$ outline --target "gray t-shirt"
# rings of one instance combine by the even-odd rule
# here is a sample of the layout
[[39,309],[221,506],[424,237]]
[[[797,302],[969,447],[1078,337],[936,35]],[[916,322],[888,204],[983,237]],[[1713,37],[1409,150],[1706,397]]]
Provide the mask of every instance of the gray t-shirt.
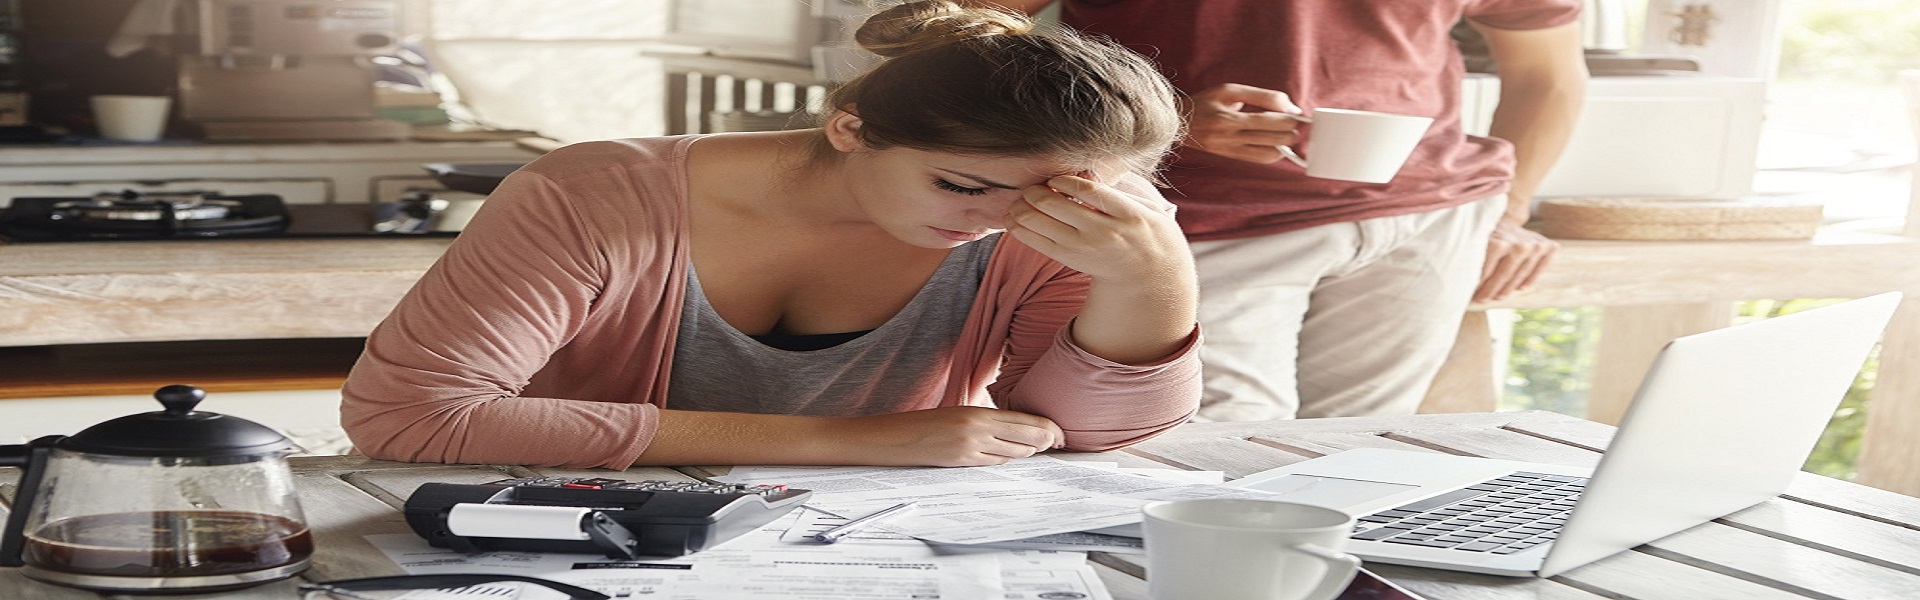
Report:
[[[953,249],[915,297],[902,310],[879,327],[855,339],[828,348],[806,351],[789,351],[768,346],[735,329],[718,315],[706,299],[693,269],[689,267],[686,299],[680,318],[666,405],[667,409],[843,417],[888,413],[937,406],[956,345],[1000,234]],[[917,398],[921,404],[902,404]]]

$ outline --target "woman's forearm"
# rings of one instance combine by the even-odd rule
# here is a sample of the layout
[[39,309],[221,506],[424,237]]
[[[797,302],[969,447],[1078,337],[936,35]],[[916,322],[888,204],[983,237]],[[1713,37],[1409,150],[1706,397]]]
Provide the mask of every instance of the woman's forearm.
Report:
[[1058,426],[1043,417],[1013,411],[971,406],[952,406],[859,417],[836,418],[695,411],[660,410],[660,425],[652,441],[634,465],[849,465],[900,466],[965,466],[997,464],[1063,445],[1064,437]]
[[845,464],[843,457],[836,460],[834,445],[829,442],[835,419],[822,417],[671,410],[660,410],[660,425],[652,442],[636,461],[634,465],[728,465],[789,464],[802,465]]
[[1182,258],[1168,261],[1161,272],[1141,283],[1104,281],[1096,277],[1091,283],[1083,309],[1072,325],[1073,341],[1091,354],[1117,363],[1139,365],[1158,362],[1186,345],[1195,328],[1196,320],[1197,290],[1191,260]]

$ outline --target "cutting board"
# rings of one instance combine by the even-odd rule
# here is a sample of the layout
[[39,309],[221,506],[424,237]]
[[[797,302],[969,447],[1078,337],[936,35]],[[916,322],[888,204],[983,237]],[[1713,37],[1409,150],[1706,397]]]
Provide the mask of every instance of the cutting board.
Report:
[[1543,199],[1534,212],[1536,228],[1547,237],[1567,239],[1656,240],[1772,240],[1811,239],[1821,223],[1822,207],[1817,203],[1769,199],[1628,198],[1572,197]]

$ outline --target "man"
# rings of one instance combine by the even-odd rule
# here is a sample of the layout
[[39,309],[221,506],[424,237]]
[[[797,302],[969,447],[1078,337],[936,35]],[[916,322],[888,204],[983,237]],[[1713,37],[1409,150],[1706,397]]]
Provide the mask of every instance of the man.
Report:
[[[1578,0],[1063,0],[1062,24],[1109,37],[1155,59],[1169,78],[1190,97],[1190,131],[1168,169],[1169,192],[1199,262],[1206,390],[1199,415],[1208,420],[1250,420],[1413,413],[1448,352],[1469,300],[1498,300],[1530,288],[1558,246],[1524,227],[1534,192],[1569,138],[1583,98],[1587,74],[1577,26]],[[1282,159],[1278,147],[1304,141],[1310,158],[1312,127],[1276,113],[1309,113],[1320,106],[1434,117],[1434,123],[1396,178],[1382,185],[1314,179]],[[1462,19],[1485,39],[1500,79],[1501,95],[1488,138],[1461,132],[1460,103],[1464,66],[1450,32]],[[1052,0],[1017,0],[998,4],[1032,13]]]

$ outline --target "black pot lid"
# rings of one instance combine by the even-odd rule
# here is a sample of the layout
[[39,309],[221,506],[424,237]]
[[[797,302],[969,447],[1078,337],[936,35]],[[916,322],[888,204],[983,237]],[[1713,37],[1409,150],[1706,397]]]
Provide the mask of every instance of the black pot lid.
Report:
[[207,395],[202,389],[186,385],[171,385],[160,389],[154,394],[165,410],[130,415],[99,423],[61,441],[57,446],[65,450],[107,455],[196,458],[239,457],[276,453],[293,449],[293,442],[277,431],[255,422],[232,416],[193,410]]

